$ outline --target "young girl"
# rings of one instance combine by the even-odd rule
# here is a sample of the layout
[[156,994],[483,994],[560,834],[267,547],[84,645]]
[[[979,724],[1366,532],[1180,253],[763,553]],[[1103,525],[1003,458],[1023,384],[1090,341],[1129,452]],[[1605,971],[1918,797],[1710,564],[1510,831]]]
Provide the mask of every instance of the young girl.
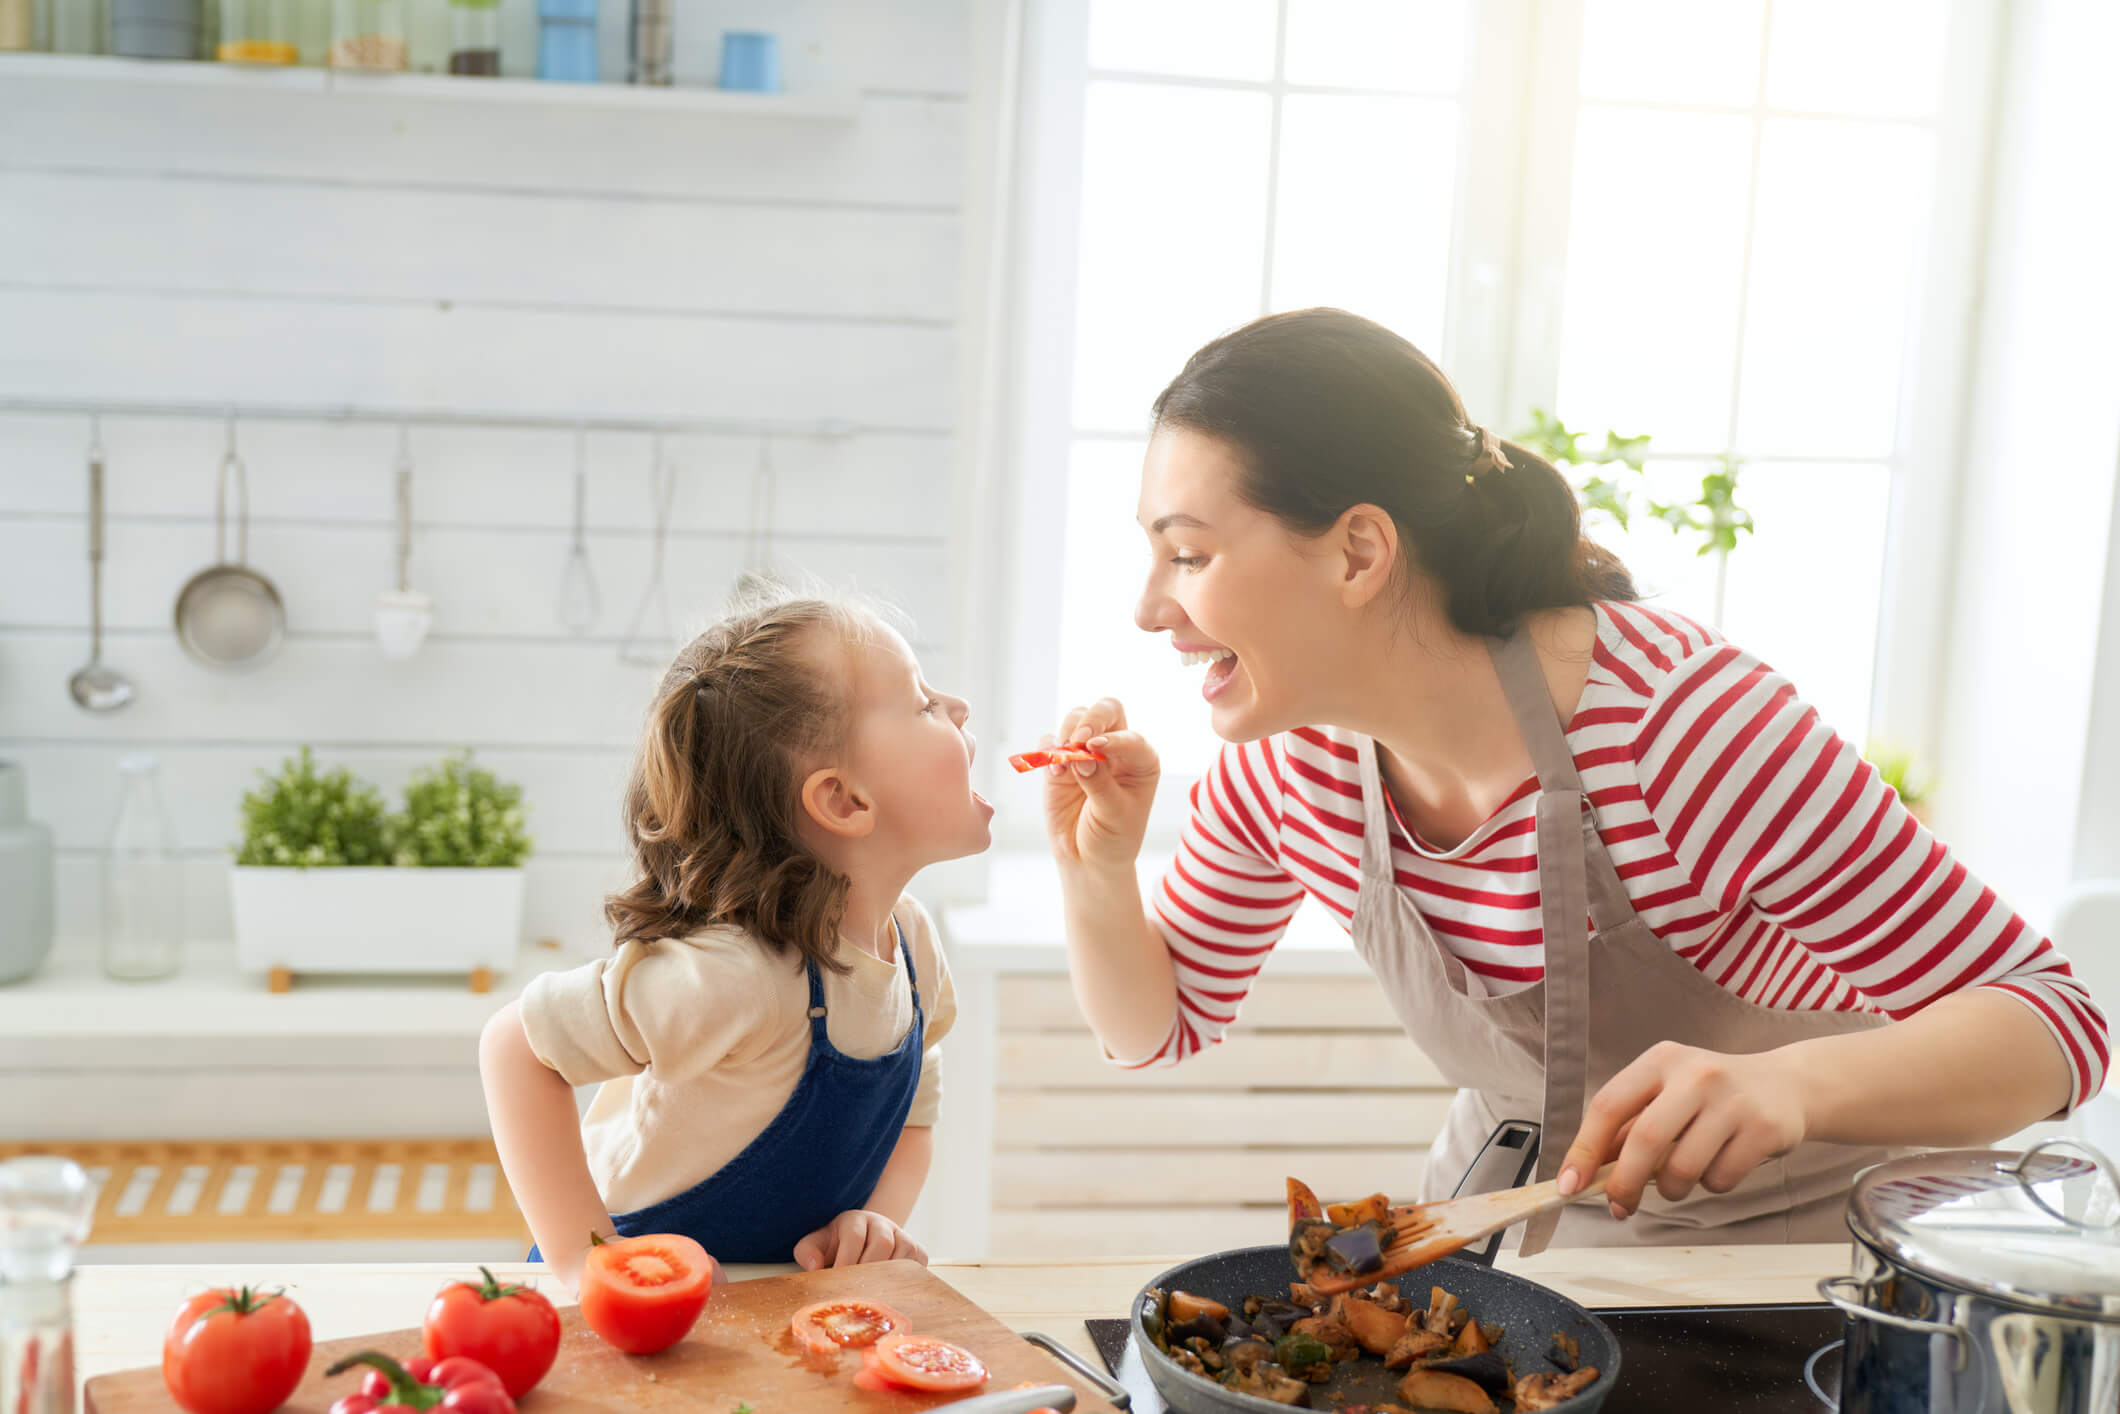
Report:
[[[687,1233],[721,1261],[841,1265],[926,1255],[902,1228],[926,1177],[940,1090],[938,1043],[953,1023],[953,989],[930,918],[903,889],[920,868],[987,848],[993,808],[971,788],[967,703],[928,687],[904,639],[862,609],[814,598],[791,598],[735,613],[682,650],[658,687],[624,806],[639,879],[605,906],[618,944],[612,957],[537,978],[484,1028],[480,1062],[491,1122],[505,1175],[545,1259],[574,1288],[594,1234]],[[603,1083],[577,1128],[574,1086]]]

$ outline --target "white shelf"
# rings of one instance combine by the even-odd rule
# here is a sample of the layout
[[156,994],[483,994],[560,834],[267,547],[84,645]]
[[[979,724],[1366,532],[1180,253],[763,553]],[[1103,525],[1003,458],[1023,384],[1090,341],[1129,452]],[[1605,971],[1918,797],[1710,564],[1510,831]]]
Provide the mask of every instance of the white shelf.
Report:
[[72,80],[201,85],[229,89],[343,94],[383,98],[687,112],[764,120],[849,122],[859,115],[860,99],[853,92],[754,93],[701,88],[649,87],[609,83],[570,83],[508,78],[476,78],[434,74],[374,73],[313,68],[137,59],[102,56],[9,53],[0,56],[0,77],[52,77]]

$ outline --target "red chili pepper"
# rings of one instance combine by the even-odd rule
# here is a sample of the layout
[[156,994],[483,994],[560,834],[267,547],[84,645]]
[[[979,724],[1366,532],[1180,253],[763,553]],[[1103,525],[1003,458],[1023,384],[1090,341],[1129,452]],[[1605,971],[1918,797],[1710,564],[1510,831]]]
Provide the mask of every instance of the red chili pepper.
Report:
[[1102,753],[1082,747],[1038,749],[1010,756],[1009,763],[1019,774],[1050,765],[1097,761],[1101,762],[1107,759]]
[[381,1352],[367,1351],[350,1355],[333,1364],[326,1373],[334,1376],[358,1365],[368,1367],[359,1391],[342,1396],[332,1404],[330,1414],[399,1414],[403,1411],[443,1410],[451,1414],[516,1414],[515,1406],[498,1375],[484,1365],[466,1357],[454,1356],[438,1361],[416,1356],[402,1365]]

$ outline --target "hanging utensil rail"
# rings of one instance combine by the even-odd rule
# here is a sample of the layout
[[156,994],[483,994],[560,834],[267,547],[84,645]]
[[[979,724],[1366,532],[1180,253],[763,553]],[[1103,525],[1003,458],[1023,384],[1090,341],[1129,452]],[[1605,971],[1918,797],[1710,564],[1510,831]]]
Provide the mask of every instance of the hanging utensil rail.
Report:
[[878,433],[947,436],[951,430],[943,427],[871,425],[843,419],[785,420],[729,418],[657,418],[569,414],[549,415],[342,405],[240,405],[150,400],[0,397],[0,412],[211,419],[216,420],[324,422],[552,430],[750,436],[831,439]]

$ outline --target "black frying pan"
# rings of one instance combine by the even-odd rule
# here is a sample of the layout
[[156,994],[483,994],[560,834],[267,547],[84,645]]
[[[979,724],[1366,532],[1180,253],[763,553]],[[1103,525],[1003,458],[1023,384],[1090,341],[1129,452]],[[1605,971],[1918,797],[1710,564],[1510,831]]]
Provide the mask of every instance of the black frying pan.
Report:
[[[1432,1285],[1453,1293],[1476,1320],[1505,1328],[1495,1348],[1516,1376],[1556,1369],[1544,1357],[1561,1333],[1575,1339],[1581,1362],[1598,1368],[1598,1380],[1575,1396],[1551,1407],[1566,1414],[1590,1414],[1600,1408],[1614,1385],[1620,1365],[1619,1343],[1606,1325],[1582,1306],[1543,1286],[1464,1256],[1451,1256],[1400,1276],[1396,1282],[1414,1306],[1426,1309]],[[1246,1296],[1285,1299],[1294,1273],[1286,1246],[1263,1246],[1230,1251],[1190,1261],[1162,1273],[1150,1285],[1163,1291],[1182,1290],[1240,1309]],[[1188,1372],[1158,1350],[1143,1326],[1139,1297],[1131,1317],[1133,1336],[1153,1384],[1172,1409],[1184,1414],[1290,1414],[1289,1407],[1254,1395],[1237,1393]],[[1313,1410],[1332,1411],[1344,1404],[1399,1403],[1397,1388],[1403,1372],[1388,1370],[1380,1359],[1368,1357],[1336,1367],[1329,1383],[1311,1386],[1310,1399]]]

